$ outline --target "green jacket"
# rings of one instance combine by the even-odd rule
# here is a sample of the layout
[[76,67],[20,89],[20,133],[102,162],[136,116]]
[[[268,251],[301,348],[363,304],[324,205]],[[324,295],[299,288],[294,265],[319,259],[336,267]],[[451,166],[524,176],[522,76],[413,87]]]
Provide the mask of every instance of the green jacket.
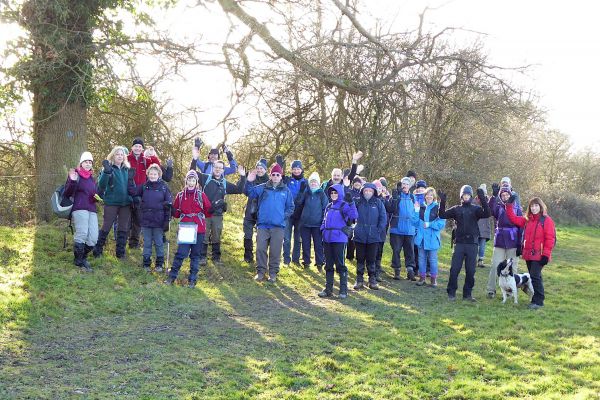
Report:
[[126,206],[132,204],[132,198],[128,193],[128,172],[129,168],[125,167],[119,168],[113,165],[113,169],[111,174],[106,174],[102,170],[98,181],[98,185],[100,193],[103,193],[104,204],[111,206]]

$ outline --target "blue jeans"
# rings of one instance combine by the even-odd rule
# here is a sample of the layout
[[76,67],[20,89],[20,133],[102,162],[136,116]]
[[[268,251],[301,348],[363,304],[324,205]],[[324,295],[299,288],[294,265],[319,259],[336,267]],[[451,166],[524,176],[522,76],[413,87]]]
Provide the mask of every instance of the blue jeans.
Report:
[[152,256],[152,244],[154,243],[156,253],[156,257],[164,257],[163,232],[163,228],[156,228],[142,227],[143,241],[143,250],[142,254],[144,258]]
[[[301,246],[301,234],[299,224],[300,226],[299,220],[293,220],[289,218],[286,221],[286,226],[284,230],[283,251],[284,264],[288,264],[292,261],[299,263],[300,258]],[[292,239],[292,228],[293,230],[293,248],[291,258],[290,255],[291,243]]]
[[302,243],[303,263],[306,264],[310,264],[311,256],[310,257],[311,245],[311,237],[314,244],[315,262],[316,265],[325,265],[325,259],[322,239],[322,235],[320,227],[302,227],[301,230]]
[[435,278],[438,274],[438,250],[426,250],[422,247],[418,247],[419,269],[419,275],[425,278],[426,274],[427,265],[429,264],[431,277]]
[[179,271],[185,258],[190,257],[190,269],[189,282],[196,282],[199,269],[200,254],[202,246],[203,246],[204,234],[198,233],[197,236],[196,244],[179,244],[174,259],[172,267],[169,273],[169,277],[176,279]]
[[478,244],[479,248],[478,253],[479,259],[484,259],[485,255],[486,246],[487,242],[487,239],[483,238],[479,238]]

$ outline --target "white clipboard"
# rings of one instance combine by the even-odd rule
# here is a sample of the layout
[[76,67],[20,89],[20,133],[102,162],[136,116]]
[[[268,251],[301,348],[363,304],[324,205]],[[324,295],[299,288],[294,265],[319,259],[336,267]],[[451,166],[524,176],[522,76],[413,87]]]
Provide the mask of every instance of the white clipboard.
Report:
[[188,222],[181,222],[179,223],[177,239],[178,244],[196,244],[197,240],[197,227],[198,227],[196,223]]

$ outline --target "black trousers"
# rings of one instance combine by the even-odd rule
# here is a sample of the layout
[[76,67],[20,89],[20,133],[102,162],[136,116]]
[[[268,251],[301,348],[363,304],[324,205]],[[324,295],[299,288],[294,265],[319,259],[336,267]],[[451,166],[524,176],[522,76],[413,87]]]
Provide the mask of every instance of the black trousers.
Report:
[[543,306],[545,297],[544,290],[543,280],[542,275],[543,266],[537,261],[526,261],[527,266],[532,282],[534,290],[534,294],[532,298],[531,302],[538,305]]
[[368,244],[355,242],[356,255],[357,267],[357,280],[363,281],[364,270],[366,265],[366,267],[369,277],[375,276],[375,269],[377,252],[379,247],[379,243],[370,243]]
[[472,292],[475,282],[474,278],[475,274],[477,253],[478,253],[478,244],[470,244],[458,243],[455,244],[451,262],[450,275],[447,287],[447,291],[448,295],[455,296],[458,285],[457,280],[464,261],[466,275],[463,290],[463,298],[467,298],[471,297]]
[[[347,293],[347,286],[348,272],[345,263],[344,253],[346,245],[346,243],[331,243],[323,242],[324,253],[325,257],[326,285],[326,291],[330,292],[333,290],[334,276],[334,265],[340,278],[340,293]],[[305,243],[303,240],[303,247]]]
[[401,235],[390,233],[390,244],[392,248],[392,268],[395,270],[401,270],[401,264],[400,253],[402,249],[404,252],[404,256],[407,272],[412,270],[414,272],[415,265],[414,244],[414,236],[410,235]]

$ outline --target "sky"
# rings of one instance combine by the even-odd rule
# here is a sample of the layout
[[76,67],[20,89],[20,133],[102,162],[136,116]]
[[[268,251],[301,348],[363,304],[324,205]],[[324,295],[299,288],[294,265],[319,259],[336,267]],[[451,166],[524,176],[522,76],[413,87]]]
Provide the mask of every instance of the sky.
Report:
[[[416,26],[419,13],[427,6],[426,27],[435,30],[450,26],[464,29],[465,33],[454,35],[457,41],[473,39],[475,34],[467,31],[480,32],[491,63],[507,67],[532,65],[526,76],[516,75],[511,78],[520,86],[530,88],[538,95],[540,107],[545,110],[549,128],[559,130],[569,135],[576,149],[591,148],[600,152],[600,129],[596,121],[598,104],[597,95],[600,91],[600,78],[597,73],[600,62],[600,26],[597,22],[600,6],[593,1],[573,0],[569,1],[513,0],[494,1],[482,0],[453,0],[449,1],[421,0],[364,0],[365,8],[360,10],[359,19],[366,27],[374,26],[375,21],[384,26],[391,26],[392,30],[403,31]],[[214,125],[229,105],[230,77],[222,70],[196,67],[184,70],[185,78],[163,87],[164,94],[182,106],[188,105],[199,106],[205,110],[202,128],[207,129]],[[228,25],[221,12],[207,15],[208,11],[200,7],[190,9],[181,5],[170,11],[162,13],[158,21],[161,27],[180,37],[202,34],[204,40],[219,42],[226,36]],[[4,42],[15,34],[14,28],[0,24],[0,51]]]

